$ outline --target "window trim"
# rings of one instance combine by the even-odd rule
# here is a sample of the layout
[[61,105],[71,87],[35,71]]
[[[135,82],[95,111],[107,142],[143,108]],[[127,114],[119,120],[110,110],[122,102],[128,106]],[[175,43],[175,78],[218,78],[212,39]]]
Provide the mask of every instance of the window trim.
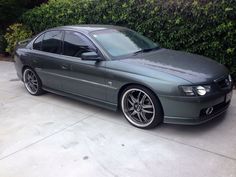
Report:
[[[65,55],[63,54],[64,50],[64,43],[65,31],[70,31],[78,33],[82,35],[92,43],[95,49],[98,54],[102,59],[102,60],[107,61],[111,60],[108,54],[108,57],[107,54],[101,47],[101,51],[98,46],[97,48],[96,42],[89,38],[91,38],[91,37],[88,32],[88,36],[82,32],[78,31],[79,30],[69,29],[50,29],[46,30],[38,34],[32,41],[30,45],[31,45],[30,49],[34,50],[51,54],[56,55],[64,56],[69,57],[77,58],[78,59],[82,59],[78,57],[76,57]],[[34,49],[33,46],[34,42],[41,36],[43,35],[43,40],[44,38],[44,36],[46,32],[50,32],[51,31],[62,31],[63,35],[62,33],[61,47],[61,51],[58,55],[58,53],[52,53],[44,51],[42,51],[42,45],[43,41],[41,44],[41,46],[40,50]],[[104,51],[104,55],[103,53]]]

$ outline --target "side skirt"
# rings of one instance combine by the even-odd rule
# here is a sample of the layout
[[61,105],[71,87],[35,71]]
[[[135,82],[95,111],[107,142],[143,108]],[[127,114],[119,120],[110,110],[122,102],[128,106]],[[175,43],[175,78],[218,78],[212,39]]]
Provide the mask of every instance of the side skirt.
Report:
[[90,104],[98,106],[104,108],[115,111],[117,111],[117,104],[115,104],[108,102],[103,101],[96,99],[91,98],[89,97],[79,96],[71,94],[70,94],[60,91],[45,87],[42,88],[42,89],[49,92],[59,95],[63,96],[76,100],[84,102]]

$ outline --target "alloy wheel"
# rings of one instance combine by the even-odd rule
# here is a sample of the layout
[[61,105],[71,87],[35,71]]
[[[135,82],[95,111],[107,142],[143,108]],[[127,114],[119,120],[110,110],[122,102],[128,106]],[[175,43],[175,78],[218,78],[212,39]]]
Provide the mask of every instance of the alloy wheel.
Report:
[[35,94],[38,92],[39,87],[39,83],[37,78],[34,72],[30,69],[26,69],[24,72],[23,77],[24,84],[26,88],[30,93],[34,95]]
[[149,95],[142,90],[140,89],[135,88],[127,90],[124,94],[123,94],[121,102],[122,110],[126,118],[133,124],[139,127],[145,127],[152,123],[152,122],[155,117],[155,107],[152,100]]

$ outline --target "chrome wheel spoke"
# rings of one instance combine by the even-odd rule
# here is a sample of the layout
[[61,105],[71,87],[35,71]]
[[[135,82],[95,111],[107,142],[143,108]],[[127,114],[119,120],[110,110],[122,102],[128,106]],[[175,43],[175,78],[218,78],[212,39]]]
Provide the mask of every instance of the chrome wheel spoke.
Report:
[[38,85],[37,81],[33,82],[33,80],[31,83],[36,86]]
[[33,82],[37,82],[37,79],[36,78],[32,78],[31,81]]
[[143,121],[148,121],[148,119],[146,117],[144,112],[141,112],[141,117],[145,120]]
[[32,84],[32,86],[36,92],[37,89],[37,85]]
[[153,106],[151,105],[143,105],[143,107],[142,105],[143,109],[153,108]]
[[137,102],[137,101],[131,93],[130,96],[130,97],[133,103]]
[[35,90],[36,90],[37,86],[36,88],[36,85],[35,85],[32,83],[30,84],[32,89]]
[[146,98],[146,94],[144,94],[140,102],[140,104],[142,104],[143,105]]
[[31,77],[30,72],[27,76],[27,79],[30,80],[32,79],[32,75]]
[[133,107],[134,103],[135,102],[132,102],[129,98],[128,101]]
[[135,111],[134,110],[131,114],[132,117],[134,115],[138,113]]
[[134,107],[131,107],[127,110],[131,111],[134,110]]
[[139,101],[140,103],[141,92],[138,93],[137,101]]
[[141,119],[140,113],[137,113],[138,117],[138,119],[141,121],[139,122],[143,122],[142,117]]
[[143,109],[142,111],[145,113],[150,113],[150,114],[154,112],[152,111],[151,111]]
[[35,86],[34,88],[33,84],[29,83],[29,86],[32,91],[35,91]]

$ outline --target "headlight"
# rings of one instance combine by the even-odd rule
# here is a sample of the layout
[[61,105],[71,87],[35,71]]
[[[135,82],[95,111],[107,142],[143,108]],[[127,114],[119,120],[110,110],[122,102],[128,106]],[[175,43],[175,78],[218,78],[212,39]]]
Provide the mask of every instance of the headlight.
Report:
[[187,96],[191,96],[195,95],[194,90],[193,92],[193,87],[191,86],[182,86],[182,88],[184,92]]
[[192,96],[197,95],[201,96],[205,95],[209,92],[211,91],[211,86],[209,85],[206,85],[202,86],[181,86],[182,89],[186,96]]
[[198,94],[199,95],[203,96],[204,95],[207,93],[205,88],[202,86],[198,86],[197,85],[196,90]]

